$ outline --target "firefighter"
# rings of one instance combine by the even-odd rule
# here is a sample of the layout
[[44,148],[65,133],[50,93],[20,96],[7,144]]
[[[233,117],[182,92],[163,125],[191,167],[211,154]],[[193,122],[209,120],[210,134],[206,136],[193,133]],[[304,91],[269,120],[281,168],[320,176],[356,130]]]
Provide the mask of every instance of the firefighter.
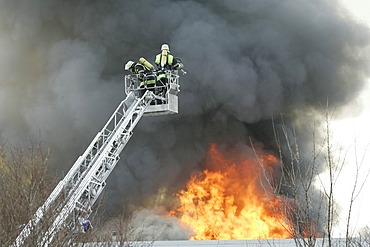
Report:
[[157,67],[157,70],[172,70],[172,67],[174,58],[172,54],[170,54],[169,47],[167,44],[163,44],[161,47],[161,53],[156,55],[155,59],[155,63]]
[[136,63],[132,61],[128,61],[125,66],[125,70],[129,71],[136,75],[138,79],[139,83],[140,90],[139,91],[139,97],[143,96],[146,90],[150,90],[154,92],[154,88],[156,83],[156,76],[153,71],[154,67],[145,59],[140,57],[139,62]]
[[155,63],[157,70],[156,72],[157,76],[157,86],[160,90],[158,91],[163,92],[164,92],[168,82],[168,75],[166,72],[173,69],[172,68],[174,58],[172,54],[170,54],[169,47],[166,43],[161,46],[161,53],[156,55],[155,59]]
[[182,62],[182,59],[181,59],[177,57],[175,57],[174,60],[172,68],[173,70],[178,71],[180,70],[184,73],[182,74],[186,74],[187,73],[183,70],[184,66]]
[[83,231],[86,233],[88,230],[93,229],[92,225],[90,221],[91,220],[86,219],[82,221]]
[[172,71],[177,70],[182,70],[184,66],[183,67],[182,60],[179,58],[175,57],[171,54],[169,50],[169,46],[167,44],[163,44],[161,47],[161,53],[156,55],[155,59],[155,63],[157,70],[165,70],[163,71],[170,70]]
[[159,94],[162,94],[163,97],[166,92],[168,90],[166,90],[170,71],[173,72],[174,70],[178,70],[183,68],[182,64],[181,59],[176,58],[170,53],[168,44],[163,44],[161,47],[161,53],[156,55],[155,60],[157,79],[156,85],[158,89]]

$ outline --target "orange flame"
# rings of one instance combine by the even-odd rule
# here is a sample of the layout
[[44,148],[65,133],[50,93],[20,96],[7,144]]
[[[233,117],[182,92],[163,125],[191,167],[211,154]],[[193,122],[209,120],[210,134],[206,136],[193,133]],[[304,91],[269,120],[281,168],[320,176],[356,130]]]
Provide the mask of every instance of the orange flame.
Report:
[[[204,240],[209,239],[246,239],[289,238],[288,228],[284,216],[279,209],[281,201],[276,197],[271,195],[267,196],[266,183],[262,187],[261,180],[261,165],[254,159],[246,160],[242,160],[237,164],[226,160],[223,155],[218,152],[216,145],[212,145],[209,151],[209,161],[212,168],[199,173],[191,177],[186,186],[186,190],[183,190],[178,193],[180,204],[178,208],[171,213],[180,216],[181,222],[190,226],[194,232],[192,239]],[[260,158],[268,161],[270,165],[274,165],[279,164],[273,154]]]

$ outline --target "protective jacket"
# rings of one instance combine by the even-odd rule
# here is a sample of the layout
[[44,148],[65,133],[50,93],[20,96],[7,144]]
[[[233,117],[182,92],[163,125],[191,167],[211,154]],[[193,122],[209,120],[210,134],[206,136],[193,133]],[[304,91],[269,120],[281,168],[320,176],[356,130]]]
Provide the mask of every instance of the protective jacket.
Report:
[[157,69],[170,70],[172,70],[172,67],[174,59],[173,55],[171,54],[166,50],[162,50],[162,51],[160,54],[156,55],[155,63],[157,67]]
[[146,85],[149,85],[154,86],[156,82],[156,78],[153,72],[148,68],[142,64],[140,63],[136,63],[136,64],[132,66],[132,72],[138,75],[138,79],[140,82],[140,87],[142,87]]

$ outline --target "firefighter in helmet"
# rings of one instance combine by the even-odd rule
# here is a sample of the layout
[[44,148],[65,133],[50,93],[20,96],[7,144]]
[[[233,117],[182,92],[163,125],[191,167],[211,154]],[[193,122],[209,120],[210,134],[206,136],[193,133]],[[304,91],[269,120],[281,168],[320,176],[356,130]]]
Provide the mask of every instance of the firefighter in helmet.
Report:
[[184,67],[181,59],[173,56],[170,52],[168,44],[163,44],[161,47],[161,53],[156,55],[155,59],[155,63],[157,70],[165,70],[163,71],[169,70],[173,71],[174,70],[180,70]]
[[161,47],[161,53],[156,55],[155,59],[155,63],[157,67],[158,71],[159,69],[164,70],[172,70],[172,67],[174,58],[172,54],[170,53],[168,44],[163,44]]
[[156,76],[153,71],[154,67],[144,58],[140,58],[138,62],[128,61],[125,66],[125,70],[129,71],[136,75],[139,82],[139,86],[141,90],[139,90],[139,97],[143,96],[146,90],[150,90],[154,92],[154,88],[156,83]]
[[169,75],[170,77],[169,72],[177,71],[183,68],[183,65],[181,59],[175,57],[170,53],[169,46],[168,44],[163,44],[161,47],[161,53],[156,55],[155,60],[155,64],[157,69],[156,73],[157,75],[157,81],[156,85],[160,90],[159,91],[160,93],[164,92],[165,94],[168,81]]

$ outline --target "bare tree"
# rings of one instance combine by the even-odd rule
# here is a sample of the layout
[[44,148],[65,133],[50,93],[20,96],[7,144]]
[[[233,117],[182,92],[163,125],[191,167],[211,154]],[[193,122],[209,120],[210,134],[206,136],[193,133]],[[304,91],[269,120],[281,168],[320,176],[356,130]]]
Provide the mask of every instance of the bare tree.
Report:
[[[55,179],[56,176],[49,161],[49,153],[44,151],[40,142],[31,142],[27,150],[8,143],[0,145],[0,246],[8,246],[12,244],[23,228],[30,220],[39,207],[44,203],[60,179]],[[115,244],[119,243],[123,246],[125,242],[129,241],[132,247],[137,240],[132,236],[140,237],[140,231],[132,222],[132,212],[128,212],[126,206],[115,219],[113,224],[114,230],[104,233],[102,226],[104,222],[103,213],[97,214],[102,205],[101,200],[94,208],[94,212],[91,216],[94,220],[94,228],[84,234],[82,227],[72,230],[66,226],[61,229],[59,229],[53,240],[53,246],[70,246],[76,244],[80,246],[88,245],[95,242],[110,245],[113,241]],[[64,198],[57,198],[54,204],[50,206],[51,210],[46,211],[39,224],[33,228],[30,234],[23,244],[26,246],[40,246],[40,239],[48,240],[47,231],[53,222],[55,214],[62,209],[60,203]],[[152,242],[149,241],[145,246],[151,246]],[[115,232],[114,237],[111,232]],[[61,193],[61,197],[65,194]]]
[[[363,169],[364,160],[367,152],[367,147],[360,160],[359,159],[357,150],[356,139],[355,142],[355,172],[355,176],[350,199],[348,212],[347,216],[346,239],[346,246],[350,246],[353,241],[352,242],[353,236],[353,232],[350,232],[350,226],[353,207],[355,201],[358,197],[364,186],[367,180],[370,172],[369,168],[365,174],[365,177],[361,182],[359,176],[361,172]],[[368,234],[369,232],[367,228],[361,230],[359,234],[361,240],[361,233],[366,233],[363,235],[367,236],[367,241],[369,236]]]
[[[305,162],[305,166],[303,166],[303,157],[296,132],[294,128],[290,129],[286,126],[282,117],[282,123],[281,128],[278,132],[274,123],[273,126],[281,169],[281,175],[275,178],[264,162],[259,157],[258,152],[254,148],[257,159],[263,171],[263,176],[261,179],[261,184],[264,189],[268,199],[272,201],[276,198],[279,200],[279,208],[273,208],[274,212],[279,215],[283,214],[286,218],[282,224],[294,239],[297,246],[314,246],[319,233],[318,228],[319,223],[322,216],[323,198],[322,194],[317,195],[316,191],[313,184],[316,173],[317,165],[321,149],[317,150],[315,141],[313,144],[312,156],[310,162]],[[316,203],[316,208],[313,208],[313,203],[312,198],[320,199]],[[314,211],[318,211],[317,215],[313,216]]]
[[0,246],[9,245],[20,232],[22,228],[29,220],[31,216],[47,197],[55,184],[55,180],[48,163],[49,158],[49,154],[44,152],[40,144],[32,142],[26,151],[9,143],[5,144],[0,147],[0,168],[1,172],[0,187],[0,230],[2,234],[0,234]]
[[[23,228],[30,220],[39,207],[44,203],[56,185],[59,180],[53,170],[49,160],[49,153],[44,151],[40,142],[35,142],[31,141],[30,144],[26,150],[17,146],[6,143],[0,147],[0,189],[0,246],[7,246],[13,243]],[[44,215],[38,225],[32,227],[32,230],[24,243],[25,246],[39,246],[41,239],[47,239],[47,230],[52,224],[56,212],[61,209],[58,204],[62,198],[59,198],[48,212],[44,212]],[[53,246],[64,246],[81,234],[72,234],[66,229],[61,229],[53,242]]]
[[360,230],[359,235],[359,241],[357,242],[361,243],[356,245],[358,246],[370,246],[370,227],[368,226],[364,227],[364,228]]
[[[255,150],[255,154],[263,170],[263,175],[261,179],[261,184],[265,190],[266,195],[272,200],[277,197],[279,201],[279,208],[275,208],[276,213],[285,215],[285,220],[284,225],[295,240],[297,246],[315,246],[319,238],[324,240],[327,246],[335,246],[336,242],[333,242],[333,228],[337,221],[338,215],[338,211],[334,193],[336,184],[346,162],[347,155],[348,151],[337,148],[333,145],[331,127],[332,116],[327,112],[324,119],[323,135],[317,135],[316,131],[315,121],[313,130],[311,134],[311,153],[307,156],[307,150],[303,151],[299,137],[294,127],[287,127],[281,115],[281,123],[278,128],[273,119],[272,124],[273,130],[275,137],[281,171],[281,175],[277,177],[270,171],[259,157],[259,150]],[[352,193],[349,201],[350,205],[347,215],[347,224],[345,245],[348,246],[355,242],[351,240],[354,234],[349,231],[350,222],[352,211],[352,207],[368,176],[369,170],[366,174],[365,181],[359,181],[359,174],[362,167],[363,157],[361,161],[356,160],[356,165],[355,180],[352,189]],[[325,171],[328,174],[325,182],[320,174]],[[319,181],[320,189],[318,187],[316,181]]]

